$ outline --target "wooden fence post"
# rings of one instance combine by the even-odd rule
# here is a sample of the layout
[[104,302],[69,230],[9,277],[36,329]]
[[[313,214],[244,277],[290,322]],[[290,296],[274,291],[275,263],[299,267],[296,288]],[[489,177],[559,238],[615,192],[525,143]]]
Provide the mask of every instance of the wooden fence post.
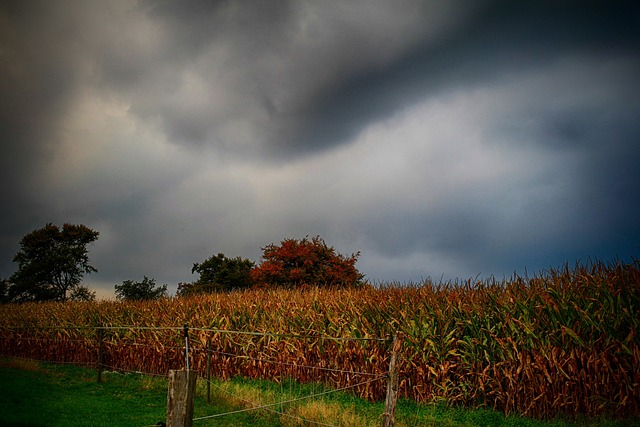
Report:
[[402,344],[402,332],[396,332],[393,343],[392,351],[390,359],[389,370],[387,385],[387,391],[385,403],[385,411],[382,417],[382,427],[393,427],[395,420],[395,413],[398,391],[398,374],[396,365],[397,359],[397,355],[401,348]]
[[193,415],[194,398],[197,374],[196,370],[170,370],[168,377],[167,417],[167,427],[192,427]]
[[209,338],[207,342],[207,358],[206,377],[207,381],[206,386],[206,401],[209,405],[210,401],[210,389],[211,367],[211,338]]

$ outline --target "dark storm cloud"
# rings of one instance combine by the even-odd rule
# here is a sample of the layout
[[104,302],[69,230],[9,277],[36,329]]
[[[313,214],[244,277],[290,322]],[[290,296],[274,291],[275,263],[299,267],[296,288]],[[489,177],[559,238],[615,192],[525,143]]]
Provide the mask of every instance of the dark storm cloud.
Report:
[[426,40],[383,68],[367,69],[340,82],[332,91],[321,96],[310,114],[314,118],[303,138],[290,142],[291,149],[316,150],[337,145],[350,140],[368,123],[386,116],[412,103],[462,85],[471,86],[479,82],[505,79],[526,69],[539,67],[575,53],[597,52],[609,55],[631,55],[636,57],[640,47],[640,7],[629,2],[589,2],[579,7],[570,2],[497,2],[482,9],[458,31],[446,34],[436,43]]
[[33,2],[4,2],[0,9],[0,107],[0,192],[2,199],[0,205],[1,261],[3,273],[10,264],[21,233],[27,232],[34,218],[46,212],[48,208],[33,195],[32,189],[38,185],[40,168],[56,143],[57,135],[56,121],[64,114],[75,87],[76,73],[73,54],[57,42],[62,38],[67,45],[74,38],[66,26],[69,22],[56,10]]
[[316,149],[308,135],[326,123],[322,105],[349,81],[369,68],[385,67],[423,38],[448,30],[448,21],[456,21],[456,15],[464,16],[476,7],[455,8],[457,1],[446,6],[409,0],[392,5],[385,1],[340,3],[328,7],[314,2],[140,2],[133,9],[141,32],[146,31],[146,36],[134,35],[129,28],[122,32],[111,31],[112,40],[97,43],[102,83],[107,90],[115,89],[128,96],[132,112],[144,118],[159,119],[173,142],[199,146],[213,144],[226,150],[285,156]]
[[508,273],[526,266],[530,271],[589,256],[625,256],[637,252],[640,232],[635,216],[639,209],[639,143],[640,7],[631,2],[481,1],[368,0],[344,2],[238,1],[4,2],[0,7],[0,102],[1,276],[12,273],[11,260],[22,235],[49,222],[84,223],[102,233],[92,252],[100,274],[91,279],[108,289],[121,280],[152,276],[171,285],[190,279],[190,266],[217,252],[259,259],[260,247],[285,238],[319,234],[344,253],[363,252],[359,264],[368,278],[398,279]]
[[[500,82],[503,70],[497,70],[491,79],[463,79],[457,87],[472,92],[489,87],[507,95],[499,104],[479,102],[475,107],[491,112],[483,122],[484,150],[524,149],[548,153],[549,159],[526,158],[537,170],[529,177],[526,168],[502,180],[490,180],[458,188],[444,180],[434,185],[451,188],[451,194],[423,207],[416,212],[392,211],[382,216],[368,215],[367,221],[351,224],[369,239],[365,246],[398,261],[417,253],[447,255],[449,260],[461,260],[448,270],[444,262],[422,266],[423,276],[436,265],[449,275],[502,274],[510,268],[537,271],[556,265],[563,260],[577,260],[595,256],[607,259],[637,253],[640,230],[633,218],[640,207],[640,197],[634,188],[640,174],[633,166],[640,157],[639,132],[640,103],[633,88],[637,84],[640,62],[635,52],[623,48],[612,52],[582,47],[574,51],[553,54],[554,62],[547,59],[520,69]],[[442,142],[464,146],[464,134],[460,138]],[[457,114],[460,124],[475,119],[464,114]],[[425,126],[425,132],[434,133],[433,122]],[[440,96],[449,92],[452,88],[432,93]],[[395,140],[390,143],[401,145],[402,141]],[[542,183],[541,192],[534,189]],[[448,168],[455,164],[447,161]]]
[[159,119],[172,142],[192,146],[212,145],[232,151],[240,143],[244,149],[255,142],[237,133],[237,128],[250,126],[256,115],[264,114],[264,95],[260,85],[261,66],[251,63],[262,55],[272,52],[285,42],[283,33],[287,26],[288,2],[139,2],[131,11],[137,15],[133,25],[138,21],[142,24],[139,32],[128,30],[117,44],[107,40],[101,70],[101,82],[106,91],[116,90],[129,100],[131,111],[140,117],[151,120]]

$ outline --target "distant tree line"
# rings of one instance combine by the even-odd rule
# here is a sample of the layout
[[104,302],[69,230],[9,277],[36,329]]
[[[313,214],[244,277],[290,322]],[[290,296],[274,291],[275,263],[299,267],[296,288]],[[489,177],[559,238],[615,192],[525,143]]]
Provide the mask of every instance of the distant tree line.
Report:
[[[240,257],[230,258],[221,253],[212,256],[199,263],[194,263],[191,272],[199,275],[194,282],[178,284],[177,297],[246,289],[254,287],[272,287],[295,288],[308,286],[313,287],[346,287],[361,286],[364,277],[355,266],[360,252],[347,256],[338,253],[319,236],[301,239],[284,239],[279,245],[271,244],[262,248],[262,261],[258,266],[251,260]],[[39,301],[94,301],[97,294],[81,284],[83,276],[98,270],[89,263],[87,246],[98,239],[99,233],[83,225],[64,224],[61,228],[50,223],[22,237],[20,244],[20,249],[13,260],[18,266],[18,270],[7,279],[0,279],[0,303]],[[126,280],[114,286],[116,298],[120,300],[153,300],[167,297],[167,285],[157,285],[155,279],[144,276],[142,281]]]
[[193,266],[192,273],[199,273],[199,278],[191,283],[182,283],[178,285],[177,296],[183,296],[215,292],[223,292],[254,287],[271,287],[294,288],[306,286],[317,287],[350,287],[362,285],[364,277],[355,266],[360,253],[355,253],[348,257],[336,252],[334,248],[327,245],[321,237],[315,236],[309,240],[308,236],[302,239],[285,239],[279,245],[271,244],[262,248],[263,253],[261,264],[256,266],[253,261],[239,257],[229,258],[221,253]]

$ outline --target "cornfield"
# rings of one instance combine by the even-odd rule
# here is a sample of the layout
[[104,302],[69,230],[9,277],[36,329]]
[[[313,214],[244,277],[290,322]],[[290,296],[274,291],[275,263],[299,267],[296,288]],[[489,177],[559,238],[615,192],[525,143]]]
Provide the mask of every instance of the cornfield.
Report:
[[628,418],[640,416],[640,261],[628,263],[593,262],[550,271],[532,278],[513,277],[506,280],[474,280],[414,285],[365,286],[357,289],[329,289],[313,288],[294,290],[263,289],[149,302],[44,303],[0,306],[0,354],[74,363],[97,364],[96,354],[103,353],[102,363],[111,369],[132,370],[164,374],[170,369],[181,369],[185,363],[182,324],[190,325],[191,366],[204,374],[207,364],[207,347],[211,349],[212,374],[225,379],[238,375],[279,380],[320,381],[336,387],[353,386],[356,394],[375,401],[384,398],[385,381],[365,381],[385,374],[389,363],[391,338],[399,331],[405,339],[398,359],[401,397],[468,407],[486,407],[543,419],[558,416],[606,416]]

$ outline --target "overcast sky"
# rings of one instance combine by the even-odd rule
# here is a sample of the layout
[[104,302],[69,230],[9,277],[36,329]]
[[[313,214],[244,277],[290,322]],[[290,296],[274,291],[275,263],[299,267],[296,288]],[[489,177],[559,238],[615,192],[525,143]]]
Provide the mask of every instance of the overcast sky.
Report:
[[627,260],[640,255],[640,11],[636,1],[293,0],[289,1],[29,1],[0,1],[0,276],[7,277],[17,269],[12,262],[22,236],[50,222],[84,224],[100,232],[100,238],[89,247],[92,264],[100,271],[84,279],[101,296],[112,294],[115,284],[151,276],[174,292],[177,283],[195,280],[190,267],[217,253],[260,261],[261,247],[284,239],[318,235],[343,254],[362,252],[356,267],[371,281],[418,281],[425,278],[509,277],[591,258]]

